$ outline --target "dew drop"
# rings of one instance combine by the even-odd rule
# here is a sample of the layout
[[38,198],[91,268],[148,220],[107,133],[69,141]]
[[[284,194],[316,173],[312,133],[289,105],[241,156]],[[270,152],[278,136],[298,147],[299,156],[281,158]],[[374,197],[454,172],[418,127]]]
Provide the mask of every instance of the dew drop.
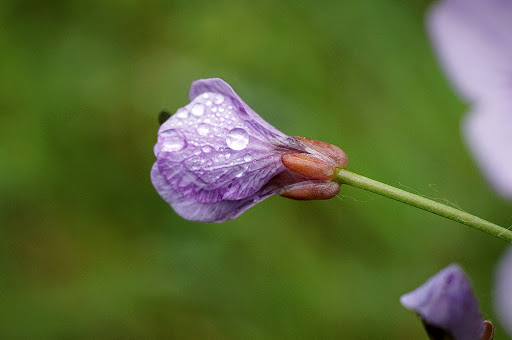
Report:
[[182,150],[186,145],[186,141],[183,135],[179,131],[172,129],[164,131],[159,134],[159,140],[162,145],[161,150],[167,152],[173,152]]
[[207,145],[202,147],[202,151],[205,153],[209,153],[210,152],[212,148],[209,146]]
[[210,130],[210,126],[207,124],[202,123],[202,124],[199,125],[197,129],[198,134],[204,136],[208,134]]
[[186,109],[182,108],[178,109],[178,110],[175,115],[179,118],[184,119],[188,118],[189,113],[188,112]]
[[196,116],[201,116],[204,112],[204,106],[201,104],[195,104],[192,108],[191,110],[193,115]]
[[211,106],[212,105],[212,101],[211,100],[207,100],[205,103],[206,106]]
[[215,113],[216,111],[217,113],[217,107],[215,106],[214,105],[211,109],[211,111]]
[[250,154],[246,154],[244,157],[244,161],[246,162],[250,162],[253,158]]
[[198,149],[195,149],[193,153],[197,156],[197,155],[201,154],[201,150],[197,148]]
[[246,167],[241,166],[237,166],[234,168],[234,172],[233,175],[237,178],[241,178],[247,169]]
[[216,104],[220,104],[224,101],[224,97],[220,94],[216,94],[214,98],[215,105]]
[[205,93],[201,96],[206,99],[209,98],[209,94],[207,93]]
[[219,113],[220,112],[224,112],[225,111],[224,106],[223,108],[222,106],[218,108]]
[[226,138],[226,143],[231,149],[236,150],[242,150],[246,148],[248,144],[249,140],[249,136],[246,130],[245,130],[241,128],[234,128],[229,131],[229,132]]

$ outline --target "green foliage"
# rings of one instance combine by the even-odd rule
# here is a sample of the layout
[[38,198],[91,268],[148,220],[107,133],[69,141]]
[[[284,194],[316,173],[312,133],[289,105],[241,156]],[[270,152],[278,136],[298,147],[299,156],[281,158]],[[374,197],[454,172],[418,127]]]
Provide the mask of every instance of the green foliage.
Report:
[[212,1],[50,1],[0,1],[0,213],[0,333],[1,337],[78,338],[259,338],[426,339],[419,321],[399,304],[398,298],[450,263],[459,262],[471,277],[485,317],[492,319],[492,277],[495,263],[506,243],[436,216],[345,186],[339,201],[299,202],[278,198],[266,200],[231,223],[203,224],[181,220],[156,194],[149,179],[157,128],[157,114],[163,109],[173,111],[187,103],[188,86],[197,78],[222,77],[263,117],[286,133],[323,140],[341,146],[350,158],[348,169],[392,185],[410,187],[424,195],[444,198],[475,214],[502,225],[510,225],[512,209],[488,188],[461,139],[460,126],[466,109],[449,88],[431,52],[422,21],[429,1]]

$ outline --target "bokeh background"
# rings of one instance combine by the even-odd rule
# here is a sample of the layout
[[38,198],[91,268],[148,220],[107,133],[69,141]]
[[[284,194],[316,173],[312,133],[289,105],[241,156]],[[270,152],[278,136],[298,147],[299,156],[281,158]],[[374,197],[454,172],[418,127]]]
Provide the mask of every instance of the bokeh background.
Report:
[[484,317],[495,320],[492,304],[493,267],[507,245],[503,241],[436,216],[351,187],[343,187],[339,197],[328,201],[300,202],[274,197],[259,204],[234,221],[221,224],[192,223],[179,218],[154,191],[149,177],[160,109],[174,110],[187,104],[189,83],[198,78],[222,77],[263,117],[287,134],[305,136],[340,145],[350,157],[349,169],[378,180],[451,203],[504,226],[512,225],[512,206],[490,190],[468,151],[459,131],[467,107],[455,96],[438,66],[424,29],[424,18],[431,1],[276,1],[272,0],[168,1],[0,1],[0,334],[2,338],[202,338],[225,339],[254,338],[427,339],[417,317],[400,305],[398,298],[453,261],[461,264],[470,276]]

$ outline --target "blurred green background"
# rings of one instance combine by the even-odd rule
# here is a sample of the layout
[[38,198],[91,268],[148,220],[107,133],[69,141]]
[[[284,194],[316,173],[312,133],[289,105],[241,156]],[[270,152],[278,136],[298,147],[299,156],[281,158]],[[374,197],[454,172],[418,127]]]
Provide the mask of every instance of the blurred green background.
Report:
[[285,133],[319,139],[341,146],[350,157],[349,169],[383,182],[455,203],[466,210],[505,226],[512,224],[512,207],[489,189],[462,140],[460,126],[467,107],[455,96],[438,66],[424,29],[424,15],[431,1],[222,1],[4,1],[0,2],[0,331],[1,338],[210,338],[227,339],[250,338],[427,339],[417,317],[400,305],[398,298],[453,261],[461,264],[470,276],[485,318],[495,319],[492,304],[493,266],[506,246],[503,241],[436,216],[351,187],[343,187],[339,198],[328,201],[300,202],[274,197],[259,204],[234,221],[221,224],[192,223],[179,218],[154,190],[149,177],[158,126],[157,115],[162,108],[173,111],[187,104],[189,83],[198,78],[220,77],[228,81],[252,108]]

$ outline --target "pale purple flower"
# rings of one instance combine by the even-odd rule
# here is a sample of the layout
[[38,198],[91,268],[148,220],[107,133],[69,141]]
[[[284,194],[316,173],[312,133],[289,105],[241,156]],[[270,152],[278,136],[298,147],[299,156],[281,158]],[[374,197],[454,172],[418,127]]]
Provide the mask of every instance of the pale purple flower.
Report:
[[235,218],[255,204],[274,194],[297,199],[324,199],[333,197],[339,190],[339,184],[330,181],[336,167],[345,167],[347,163],[346,155],[339,148],[329,144],[300,137],[290,137],[284,134],[265,121],[244,102],[225,81],[217,78],[194,81],[189,92],[190,103],[179,110],[160,126],[154,152],[157,160],[154,164],[151,173],[152,182],[158,193],[184,218],[196,221],[219,222]]
[[509,248],[498,265],[497,270],[494,295],[494,306],[501,323],[507,330],[512,337],[512,248]]
[[482,170],[496,191],[512,200],[512,154],[511,150],[512,140],[512,0],[441,0],[433,6],[428,16],[428,28],[435,50],[446,73],[461,97],[471,104],[470,112],[464,124],[464,135]]
[[408,309],[416,312],[422,319],[428,330],[435,330],[451,336],[456,340],[478,340],[482,338],[485,329],[484,322],[478,308],[478,303],[474,295],[469,281],[462,269],[456,264],[452,264],[439,272],[417,289],[407,294],[403,295],[400,299],[401,304]]

